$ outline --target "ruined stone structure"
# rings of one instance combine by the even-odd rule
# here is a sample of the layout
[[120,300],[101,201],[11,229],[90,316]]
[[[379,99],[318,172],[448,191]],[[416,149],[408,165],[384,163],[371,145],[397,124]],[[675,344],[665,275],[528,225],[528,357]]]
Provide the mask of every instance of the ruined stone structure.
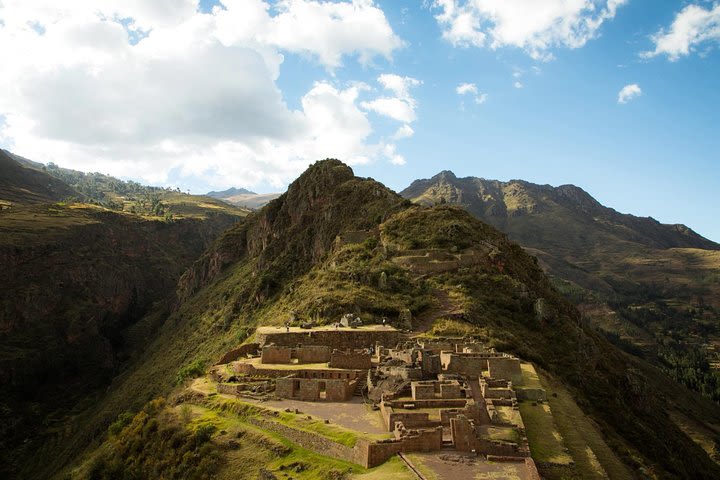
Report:
[[330,327],[321,329],[304,330],[300,329],[292,329],[288,333],[285,328],[267,327],[261,327],[256,333],[257,342],[262,346],[272,344],[283,346],[297,347],[299,345],[321,345],[340,350],[369,348],[378,344],[388,347],[393,347],[402,340],[402,333],[390,327],[380,328],[363,327],[355,329],[335,329]]
[[353,393],[357,383],[357,379],[325,379],[307,378],[288,377],[277,379],[275,392],[277,396],[290,399],[297,399],[305,401],[325,401],[340,402],[349,400]]
[[329,361],[331,352],[329,347],[321,345],[307,345],[294,348],[286,346],[270,345],[264,345],[262,349],[261,359],[263,364],[283,364],[296,363],[300,364],[317,363],[324,363]]
[[522,372],[519,359],[507,356],[501,357],[489,357],[487,360],[489,376],[492,378],[512,380],[513,385],[522,385],[523,381],[522,376]]
[[[228,358],[238,358],[227,366],[218,367],[218,393],[236,395],[269,391],[276,398],[315,402],[347,402],[355,395],[367,394],[379,410],[386,430],[394,435],[392,439],[377,441],[359,440],[353,448],[327,444],[327,439],[314,440],[311,432],[295,432],[291,427],[274,425],[268,426],[308,448],[368,467],[378,466],[396,453],[433,451],[451,447],[460,452],[468,452],[498,459],[525,462],[530,456],[523,425],[508,424],[508,418],[519,418],[517,402],[519,397],[543,402],[546,392],[537,386],[523,387],[523,370],[519,359],[490,349],[476,341],[459,338],[449,339],[405,339],[393,328],[319,329],[286,331],[270,327],[258,331],[260,358],[247,358],[248,352],[228,354]],[[497,431],[504,432],[503,440],[497,439]],[[232,373],[232,381],[227,381],[228,370]]]
[[330,356],[329,365],[332,368],[347,369],[362,369],[367,370],[372,367],[370,353],[368,350],[352,351],[347,351],[333,350]]

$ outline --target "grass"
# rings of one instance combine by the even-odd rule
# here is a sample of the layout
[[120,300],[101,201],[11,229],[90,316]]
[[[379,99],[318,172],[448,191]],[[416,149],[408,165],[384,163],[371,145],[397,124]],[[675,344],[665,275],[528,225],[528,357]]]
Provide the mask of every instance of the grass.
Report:
[[214,397],[205,401],[205,405],[213,409],[236,414],[240,418],[246,418],[251,415],[261,417],[266,421],[277,422],[296,429],[314,433],[340,444],[353,448],[360,437],[367,438],[373,438],[335,424],[325,424],[323,420],[307,415],[275,410],[262,407],[255,404],[225,397]]
[[525,401],[519,405],[521,415],[525,426],[532,457],[539,462],[549,463],[563,465],[567,465],[572,462],[572,458],[566,453],[564,441],[555,424],[550,407],[546,404],[537,404],[533,406],[533,402]]
[[576,467],[582,478],[601,478],[606,475],[613,479],[629,479],[633,478],[626,465],[621,462],[605,441],[600,431],[582,411],[578,406],[568,391],[557,381],[547,376],[541,376],[540,379],[548,394],[548,402],[552,410],[557,429]]
[[518,433],[516,429],[511,427],[499,427],[489,426],[485,431],[485,438],[492,440],[496,440],[500,441],[517,443],[519,441],[519,437]]
[[385,480],[389,479],[400,480],[416,480],[417,478],[405,465],[399,457],[394,456],[380,466],[370,469],[365,472],[356,474],[351,476],[351,480]]
[[720,460],[720,455],[718,443],[716,439],[718,434],[718,427],[715,425],[715,431],[707,426],[692,420],[678,412],[672,412],[671,417],[675,424],[687,435],[706,452],[709,456],[717,461]]
[[220,439],[233,440],[241,447],[231,450],[223,455],[224,465],[217,474],[218,479],[257,479],[260,468],[264,468],[281,478],[286,474],[297,480],[324,480],[331,477],[333,471],[338,475],[359,473],[365,471],[361,467],[347,462],[320,455],[296,445],[285,438],[273,432],[268,432],[246,422],[241,418],[231,414],[200,406],[192,405],[194,416],[192,425],[213,424],[219,432],[213,439],[217,444]]

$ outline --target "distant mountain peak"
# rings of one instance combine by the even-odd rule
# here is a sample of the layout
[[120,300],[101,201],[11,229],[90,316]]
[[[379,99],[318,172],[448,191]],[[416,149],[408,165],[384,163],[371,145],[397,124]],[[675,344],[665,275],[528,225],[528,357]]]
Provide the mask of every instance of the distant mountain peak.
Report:
[[220,199],[236,195],[256,195],[256,193],[244,188],[231,187],[227,189],[222,191],[212,191],[205,194],[210,197],[216,198],[220,198]]
[[[405,198],[425,204],[444,202],[458,204],[482,220],[510,233],[512,238],[534,248],[546,249],[550,245],[564,245],[582,251],[595,245],[593,238],[608,236],[615,242],[630,242],[639,245],[661,248],[685,247],[718,250],[720,245],[702,237],[685,225],[665,225],[654,219],[619,213],[614,209],[604,206],[585,190],[575,185],[569,184],[557,186],[535,184],[524,180],[516,179],[505,182],[474,177],[457,178],[452,172],[445,170],[428,179],[415,180],[411,185],[400,193]],[[567,236],[573,236],[572,242]]]

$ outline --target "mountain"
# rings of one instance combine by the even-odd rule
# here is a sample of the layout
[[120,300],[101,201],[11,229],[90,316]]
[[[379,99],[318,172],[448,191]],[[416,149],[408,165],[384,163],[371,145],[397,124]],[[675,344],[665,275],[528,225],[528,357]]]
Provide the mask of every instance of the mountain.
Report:
[[206,195],[215,198],[223,199],[229,197],[236,195],[257,195],[256,193],[246,189],[242,188],[231,187],[231,188],[221,191],[212,191],[207,193]]
[[[578,412],[574,422],[585,422],[613,458],[645,478],[718,478],[720,467],[702,446],[720,440],[715,425],[720,425],[720,406],[676,384],[647,362],[624,353],[582,320],[579,311],[553,286],[534,258],[500,232],[454,205],[415,206],[372,179],[356,178],[350,168],[335,159],[317,162],[288,187],[288,191],[225,232],[178,280],[174,310],[167,315],[152,311],[147,318],[164,317],[152,342],[96,403],[88,405],[44,443],[29,444],[20,471],[26,477],[44,477],[60,471],[72,478],[100,478],[109,472],[119,476],[130,464],[158,472],[165,468],[186,468],[190,459],[215,478],[258,478],[267,458],[275,458],[278,470],[301,478],[316,465],[329,465],[327,458],[307,453],[247,422],[252,413],[246,405],[215,401],[203,378],[190,384],[182,381],[189,375],[199,376],[224,353],[247,340],[257,325],[281,325],[289,315],[323,324],[335,323],[342,313],[353,312],[369,324],[387,318],[392,323],[411,320],[412,327],[433,335],[467,335],[536,363],[544,377],[570,391]],[[142,450],[180,451],[188,434],[200,439],[207,445],[182,457],[170,454],[161,461]],[[548,469],[548,478],[581,478],[580,472],[571,463],[558,470]],[[132,458],[118,457],[117,444],[141,446]],[[230,427],[242,429],[232,447],[223,439]],[[183,413],[200,415],[200,423],[180,420]]]
[[[162,322],[162,316],[146,317],[149,311],[160,312],[171,307],[173,290],[180,276],[224,230],[244,218],[248,212],[207,197],[197,197],[120,181],[100,174],[86,174],[28,161],[2,151],[0,157],[0,244],[0,399],[0,447],[5,452],[14,444],[29,443],[53,430],[80,402],[92,400],[150,341]],[[9,467],[3,463],[13,461],[12,455],[2,455],[0,473]],[[73,187],[61,179],[59,175],[74,180]],[[102,205],[112,198],[112,209]]]
[[516,180],[504,182],[473,177],[459,178],[449,171],[444,171],[429,179],[415,181],[400,195],[415,202],[427,205],[441,203],[459,205],[479,219],[498,228],[539,258],[545,271],[555,278],[556,285],[581,306],[584,316],[628,350],[646,356],[692,387],[720,401],[720,377],[707,366],[720,359],[715,348],[720,336],[720,245],[702,237],[684,225],[664,225],[655,220],[621,213],[602,205],[581,188],[571,185],[555,187]]
[[14,204],[31,204],[60,201],[70,197],[80,197],[79,193],[65,183],[53,177],[35,169],[21,164],[8,152],[0,149],[0,209],[7,208]]
[[252,209],[257,209],[262,207],[280,195],[276,193],[260,194],[241,188],[233,188],[235,187],[222,191],[213,191],[208,193],[207,196],[219,199],[236,206]]

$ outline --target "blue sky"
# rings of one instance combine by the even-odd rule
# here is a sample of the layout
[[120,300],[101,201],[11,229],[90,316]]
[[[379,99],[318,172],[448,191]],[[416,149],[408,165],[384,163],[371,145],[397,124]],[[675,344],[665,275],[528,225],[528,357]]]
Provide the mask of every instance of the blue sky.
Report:
[[[424,81],[413,93],[418,103],[418,120],[412,125],[416,135],[402,141],[400,149],[409,163],[392,169],[381,163],[354,167],[358,175],[375,177],[394,189],[403,189],[415,178],[427,178],[446,168],[461,176],[476,176],[501,180],[520,179],[554,186],[571,183],[582,187],[604,204],[625,213],[653,217],[665,223],[685,223],[707,237],[720,242],[720,222],[715,211],[720,204],[720,56],[714,47],[703,57],[693,54],[670,63],[666,58],[643,59],[637,54],[653,47],[649,36],[670,23],[685,3],[636,0],[622,7],[614,20],[603,25],[597,37],[580,49],[553,49],[554,61],[537,62],[517,48],[492,50],[472,48],[457,49],[443,40],[430,10],[417,8],[414,1],[379,1],[396,33],[411,45],[393,55],[393,61],[369,69],[349,62],[346,68],[336,72],[336,80],[364,79],[370,83],[377,71],[391,70]],[[284,92],[291,92],[298,79],[305,79],[300,91],[320,73],[304,62],[288,62],[279,79]],[[489,97],[481,106],[466,98],[464,111],[454,87],[463,82],[472,82]],[[625,104],[618,104],[617,95],[623,86],[636,82],[642,89],[641,96]],[[514,88],[513,72],[522,71],[523,89]]]
[[[653,217],[665,223],[684,223],[707,237],[720,242],[720,227],[715,210],[720,203],[720,141],[717,135],[720,106],[720,6],[714,1],[586,0],[595,7],[572,10],[569,4],[583,4],[584,0],[531,2],[535,12],[513,11],[508,5],[522,2],[473,1],[357,0],[352,11],[345,2],[243,0],[230,2],[179,0],[185,7],[165,11],[160,1],[148,0],[142,7],[116,6],[78,27],[94,10],[63,9],[53,16],[21,7],[0,9],[0,59],[19,66],[7,77],[26,80],[27,86],[0,99],[0,144],[28,157],[83,170],[97,170],[150,183],[179,186],[197,193],[236,185],[262,192],[282,190],[314,157],[337,157],[351,163],[357,175],[370,176],[397,190],[448,168],[460,176],[523,180],[552,185],[571,183],[582,187],[602,203],[625,213]],[[31,46],[45,40],[61,45],[51,60],[30,54],[15,61],[2,35]],[[626,86],[639,93],[620,103],[618,94]],[[383,99],[406,109],[387,111],[377,101]],[[382,87],[381,74],[405,83]],[[413,134],[400,139],[394,134],[406,124]],[[54,70],[37,68],[60,57]],[[546,26],[533,24],[532,18],[551,18]],[[473,84],[463,96],[456,91],[461,84]],[[82,57],[71,40],[88,49]],[[473,29],[462,23],[464,17],[475,20]],[[107,52],[125,62],[114,64]],[[57,97],[73,99],[65,107]]]

